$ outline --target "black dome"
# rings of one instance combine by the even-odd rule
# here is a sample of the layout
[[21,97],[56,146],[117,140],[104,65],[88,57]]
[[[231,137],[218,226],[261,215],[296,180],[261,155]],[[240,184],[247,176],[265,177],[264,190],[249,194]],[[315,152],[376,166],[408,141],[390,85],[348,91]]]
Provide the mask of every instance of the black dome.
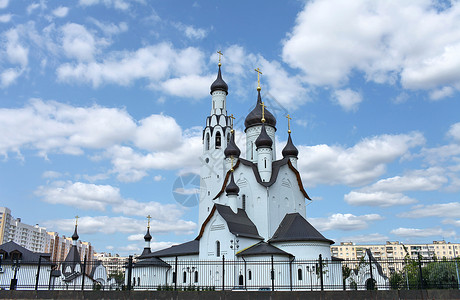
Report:
[[286,145],[282,151],[282,153],[283,157],[292,156],[293,156],[297,157],[299,152],[297,148],[294,145],[292,141],[290,133],[289,132],[288,140]]
[[79,237],[77,231],[77,225],[75,225],[75,229],[73,234],[72,236],[72,240],[76,241],[77,239],[78,241]]
[[234,157],[239,157],[241,153],[240,149],[237,146],[235,142],[235,138],[234,133],[231,133],[230,141],[227,146],[225,150],[224,149],[224,154],[226,158],[233,156]]
[[262,123],[262,127],[261,132],[257,139],[256,138],[255,144],[257,148],[264,147],[271,147],[273,143],[272,139],[269,137],[266,131],[265,127],[265,123]]
[[212,84],[210,89],[211,89],[210,93],[212,94],[214,91],[219,90],[226,92],[227,96],[228,94],[228,86],[224,80],[222,79],[221,72],[221,67],[219,66],[218,74],[216,79]]
[[[262,102],[260,93],[260,89],[258,92],[258,97],[256,105],[252,111],[248,114],[245,120],[245,125],[246,129],[249,127],[262,124],[262,108],[261,104]],[[276,126],[276,119],[265,107],[264,112],[264,116],[266,121],[265,123],[274,127]]]
[[150,242],[152,238],[151,234],[150,236],[149,228],[147,228],[147,232],[144,237],[144,239],[146,242]]
[[234,181],[234,178],[233,173],[232,171],[230,182],[226,188],[226,192],[227,196],[232,195],[238,195],[240,189],[239,188]]

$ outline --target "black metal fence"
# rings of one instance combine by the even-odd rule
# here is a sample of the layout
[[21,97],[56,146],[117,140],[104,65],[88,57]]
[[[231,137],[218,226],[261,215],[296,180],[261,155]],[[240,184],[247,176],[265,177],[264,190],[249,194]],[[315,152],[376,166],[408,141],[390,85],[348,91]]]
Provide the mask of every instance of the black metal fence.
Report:
[[460,259],[441,260],[427,259],[404,259],[378,260],[366,258],[355,260],[327,260],[320,257],[316,260],[302,260],[272,257],[266,261],[249,257],[236,260],[226,260],[224,256],[218,260],[185,260],[173,257],[162,261],[155,259],[138,261],[131,257],[125,261],[88,262],[84,260],[80,262],[50,262],[44,259],[37,262],[18,261],[0,262],[0,289],[7,290],[13,289],[30,290],[197,290],[300,290],[309,291],[332,290],[374,290],[451,289],[460,289]]

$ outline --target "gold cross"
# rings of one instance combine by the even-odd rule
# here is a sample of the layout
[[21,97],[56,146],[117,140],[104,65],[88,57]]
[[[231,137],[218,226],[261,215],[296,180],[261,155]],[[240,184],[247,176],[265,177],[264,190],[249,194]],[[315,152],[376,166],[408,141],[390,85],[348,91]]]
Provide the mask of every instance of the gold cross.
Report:
[[261,102],[260,104],[262,107],[262,120],[261,118],[262,123],[265,123],[266,119],[265,121],[264,114],[264,110],[266,106],[265,106],[264,102]]
[[290,126],[290,120],[292,120],[292,119],[289,114],[285,117],[288,119],[288,133],[291,133]]
[[261,90],[260,83],[260,75],[262,75],[262,71],[261,73],[260,68],[258,68],[254,70],[258,73],[258,85],[257,90]]
[[230,115],[231,123],[231,128],[233,134],[233,121],[235,118],[233,115],[233,114]]
[[153,218],[149,215],[147,216],[148,222],[148,228],[150,228],[150,219]]
[[77,227],[78,223],[79,216],[77,216],[79,215],[75,216],[76,221],[75,224]]
[[219,61],[218,66],[221,66],[221,56],[223,56],[223,54],[220,50],[216,52],[219,54]]

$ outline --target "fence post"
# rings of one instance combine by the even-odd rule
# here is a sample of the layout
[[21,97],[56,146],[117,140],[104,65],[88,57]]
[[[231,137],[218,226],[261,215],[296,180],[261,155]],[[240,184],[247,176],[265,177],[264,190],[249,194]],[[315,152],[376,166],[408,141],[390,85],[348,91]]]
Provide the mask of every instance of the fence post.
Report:
[[222,289],[224,292],[225,288],[225,257],[223,254],[222,259]]
[[127,290],[131,290],[131,285],[132,271],[133,257],[134,256],[130,255],[128,261],[128,265],[127,282]]
[[374,290],[375,288],[373,276],[372,267],[372,261],[370,255],[369,257],[369,261],[370,277],[371,281],[370,286],[370,290]]
[[42,255],[39,256],[38,264],[37,273],[36,275],[35,290],[38,290],[39,279],[41,264]]
[[424,289],[423,279],[422,270],[422,264],[420,255],[418,256],[419,270],[419,274],[420,288],[423,289]]
[[274,262],[273,255],[271,255],[271,277],[272,291],[274,291],[274,279],[275,279]]
[[294,259],[291,257],[289,262],[290,274],[290,291],[294,290],[293,289],[293,280],[292,275],[293,277],[292,270],[292,264]]
[[84,290],[85,279],[86,271],[87,257],[85,254],[83,267],[82,274],[82,281],[81,290]]
[[324,289],[323,280],[323,263],[322,256],[323,255],[319,254],[319,265],[320,281],[321,291],[325,290]]
[[178,266],[178,258],[176,255],[175,260],[175,270],[173,278],[174,282],[174,290],[177,291],[177,278],[178,272],[177,274]]

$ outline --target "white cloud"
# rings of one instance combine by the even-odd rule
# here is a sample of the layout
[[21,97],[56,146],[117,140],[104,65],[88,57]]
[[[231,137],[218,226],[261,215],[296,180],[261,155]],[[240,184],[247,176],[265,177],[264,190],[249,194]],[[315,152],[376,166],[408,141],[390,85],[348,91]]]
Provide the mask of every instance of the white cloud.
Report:
[[164,180],[165,178],[161,175],[157,175],[153,177],[154,181],[158,182]]
[[361,103],[363,99],[362,98],[361,94],[357,92],[350,89],[345,89],[343,90],[335,90],[333,94],[333,97],[342,108],[346,111],[356,111],[358,107],[359,103]]
[[455,140],[455,141],[460,142],[460,122],[458,123],[456,123],[451,126],[447,134],[449,136]]
[[51,171],[46,171],[42,174],[42,178],[49,178],[53,179],[61,177],[63,174],[59,173],[61,172]]
[[378,221],[384,218],[377,214],[369,214],[358,216],[351,214],[347,214],[337,213],[333,214],[327,218],[309,218],[309,220],[315,228],[316,228],[320,231],[336,230],[345,231],[351,231],[364,229],[369,227],[369,224],[372,222]]
[[154,151],[172,149],[182,142],[182,130],[174,118],[163,115],[152,115],[139,121],[139,125],[133,138],[135,145],[143,149]]
[[29,50],[19,42],[19,33],[17,29],[9,29],[5,34],[7,40],[6,43],[6,53],[8,61],[13,64],[19,64],[23,68],[27,67],[28,61],[28,54]]
[[113,23],[105,23],[98,20],[94,18],[89,18],[89,20],[97,26],[105,35],[110,36],[119,34],[128,30],[128,24],[125,22],[120,22],[118,25]]
[[53,10],[52,12],[54,16],[61,18],[66,17],[68,13],[69,9],[68,7],[60,6],[59,7]]
[[15,82],[18,77],[23,73],[23,70],[15,68],[10,68],[5,70],[0,74],[1,86],[2,88],[7,87]]
[[9,3],[9,0],[0,0],[0,9],[3,9],[7,7]]
[[127,240],[128,239],[130,241],[143,241],[144,239],[144,234],[136,234],[128,236]]
[[373,206],[388,207],[398,205],[402,205],[411,204],[417,202],[416,200],[408,197],[400,193],[374,192],[366,192],[352,191],[344,196],[344,199],[348,204],[357,206],[364,205]]
[[195,28],[194,26],[182,24],[183,23],[174,23],[173,25],[179,30],[183,32],[187,38],[200,40],[206,37],[208,33],[208,31],[204,29],[200,28]]
[[113,211],[117,213],[122,213],[126,215],[137,216],[143,217],[149,215],[156,220],[162,220],[173,221],[179,219],[182,214],[183,214],[183,210],[179,206],[175,204],[161,204],[161,203],[152,201],[148,202],[140,202],[133,200],[129,199],[121,201],[121,205],[113,205]]
[[[85,216],[79,218],[78,227],[78,232],[81,238],[85,234],[94,234],[98,233],[107,234],[123,233],[132,234],[139,234],[139,232],[145,232],[146,228],[145,221],[121,216],[117,217],[101,216]],[[191,221],[177,220],[170,222],[155,221],[151,221],[150,234],[164,234],[168,233],[185,234],[191,234],[196,228],[197,224]],[[75,219],[56,219],[44,223],[47,228],[58,230],[61,232],[73,232],[75,223]]]
[[451,203],[446,203],[426,205],[419,205],[412,207],[411,211],[399,214],[398,217],[415,218],[435,217],[448,218],[460,218],[460,202],[449,202]]
[[391,234],[393,234],[406,238],[419,238],[432,237],[432,236],[441,238],[448,237],[452,237],[456,235],[455,231],[451,230],[444,230],[440,228],[426,228],[422,229],[412,228],[398,228],[390,231]]
[[113,8],[125,11],[129,9],[130,7],[130,3],[124,0],[79,0],[79,4],[83,6],[89,6],[96,5],[100,3],[104,4],[107,7],[113,7]]
[[206,77],[195,75],[189,75],[176,78],[172,78],[165,81],[161,83],[161,89],[167,93],[174,96],[193,98],[203,98],[209,95],[209,91],[210,82],[214,82],[212,76],[206,76]]
[[349,148],[338,146],[318,145],[309,147],[307,146],[298,146],[299,154],[298,168],[302,175],[303,180],[307,186],[312,186],[318,184],[345,184],[354,186],[368,183],[384,173],[386,168],[386,164],[408,153],[409,149],[423,144],[426,141],[420,133],[414,132],[409,134],[391,135],[383,135],[365,139],[358,143],[354,146]]
[[295,26],[284,42],[283,59],[293,67],[301,69],[304,74],[304,80],[310,84],[339,86],[347,82],[350,76],[363,73],[366,80],[375,82],[392,84],[399,79],[403,87],[410,89],[434,89],[446,87],[454,87],[458,89],[460,82],[460,3],[451,1],[449,8],[437,9],[431,1],[390,2],[383,0],[360,0],[351,2],[338,0],[307,1],[304,8],[298,15]]
[[6,23],[10,22],[11,18],[12,18],[12,14],[2,14],[4,15],[0,15],[0,23]]
[[40,4],[38,3],[33,3],[31,4],[26,8],[27,14],[31,15],[29,14],[33,13],[33,11],[40,7]]
[[439,89],[431,91],[429,95],[431,100],[439,100],[446,97],[452,96],[455,91],[452,87],[444,87]]
[[66,56],[70,58],[75,58],[80,61],[92,61],[97,51],[97,46],[98,42],[92,34],[82,25],[74,23],[68,23],[61,28],[62,36],[62,46]]
[[378,243],[382,244],[389,240],[389,237],[381,234],[379,233],[371,233],[373,234],[368,234],[344,237],[340,239],[343,242],[353,242],[357,244],[361,244]]

